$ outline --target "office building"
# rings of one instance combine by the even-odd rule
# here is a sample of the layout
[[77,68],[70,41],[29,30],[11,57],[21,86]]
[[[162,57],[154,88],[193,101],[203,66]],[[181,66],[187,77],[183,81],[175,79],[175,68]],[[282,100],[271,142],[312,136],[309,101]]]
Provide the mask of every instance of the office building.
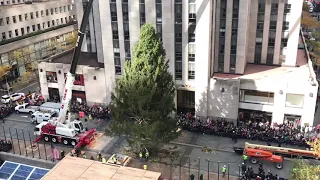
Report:
[[[90,21],[87,27],[85,40],[83,48],[84,56],[95,56],[95,63],[100,64],[96,70],[95,79],[83,77],[86,81],[99,81],[99,93],[87,95],[85,90],[84,92],[87,102],[94,102],[90,99],[99,99],[99,103],[110,103],[110,95],[123,71],[123,66],[126,60],[130,60],[133,46],[139,39],[140,28],[144,23],[149,22],[155,26],[159,38],[162,40],[170,66],[169,70],[173,74],[177,89],[176,103],[178,111],[194,111],[198,117],[223,118],[236,122],[240,112],[247,113],[247,112],[264,113],[274,122],[282,123],[284,118],[295,120],[300,118],[302,124],[313,125],[313,120],[318,87],[307,50],[304,45],[304,39],[300,35],[300,17],[302,9],[302,0],[159,0],[95,0],[93,6]],[[51,59],[51,63],[44,63],[40,65],[44,70],[45,75],[45,68],[53,68],[52,63],[59,62],[55,64],[57,72],[67,65],[61,63],[63,58]],[[78,18],[83,12],[83,2],[79,0],[76,2]],[[48,94],[48,86],[45,78],[43,78],[43,95]],[[63,79],[54,86],[59,87],[60,97],[63,90]],[[87,71],[78,68],[80,73],[85,75]],[[91,70],[95,70],[92,65]]]
[[[30,63],[36,63],[41,60],[47,58],[56,53],[59,53],[67,49],[66,38],[71,37],[74,32],[77,28],[76,19],[75,15],[76,15],[75,5],[72,0],[36,0],[32,1],[28,0],[0,0],[0,55],[1,65],[12,66],[13,71],[9,75],[8,79],[14,79],[25,73]],[[16,52],[21,52],[24,60],[28,64],[25,66],[23,62],[18,62],[16,56],[15,57]]]

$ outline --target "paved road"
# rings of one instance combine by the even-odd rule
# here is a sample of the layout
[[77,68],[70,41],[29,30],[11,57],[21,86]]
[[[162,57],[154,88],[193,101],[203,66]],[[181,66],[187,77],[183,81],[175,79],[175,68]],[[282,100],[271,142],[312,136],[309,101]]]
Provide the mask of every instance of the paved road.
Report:
[[[40,87],[39,88],[39,84],[38,82],[34,82],[27,86],[13,91],[16,92],[21,92],[27,94],[30,92],[28,91],[32,92],[37,91],[35,92],[39,93]],[[6,92],[0,91],[0,95],[2,96],[3,95],[8,93]]]

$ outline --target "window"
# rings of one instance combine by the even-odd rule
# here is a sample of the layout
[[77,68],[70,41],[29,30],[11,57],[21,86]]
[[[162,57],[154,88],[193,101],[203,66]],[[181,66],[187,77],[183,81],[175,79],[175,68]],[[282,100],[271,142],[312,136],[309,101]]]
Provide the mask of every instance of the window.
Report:
[[30,18],[33,19],[34,19],[33,12],[30,13]]
[[162,21],[162,4],[156,4],[156,21],[157,23],[161,23]]
[[61,24],[65,23],[63,22],[63,18],[59,19],[61,20]]
[[13,23],[14,23],[18,22],[16,20],[16,16],[13,16],[12,19],[13,19]]
[[50,25],[50,21],[47,21],[47,26],[49,29]]
[[69,12],[70,10],[71,12],[71,6],[69,5],[67,7]]
[[28,14],[25,14],[25,19],[26,21],[30,18],[28,18]]
[[188,79],[195,79],[195,63],[193,62],[189,62],[188,65]]
[[4,32],[2,32],[2,40],[6,40],[6,33]]
[[277,21],[270,21],[270,30],[276,30],[277,25]]
[[283,21],[283,31],[288,30],[289,30],[289,22],[285,21],[284,23]]
[[182,23],[182,4],[175,4],[175,23]]
[[41,10],[41,17],[44,17],[44,12],[45,11]]
[[240,90],[240,102],[249,103],[258,104],[262,104],[273,105],[274,103],[274,93],[272,92],[265,92],[253,90]]
[[32,25],[32,31],[36,31],[35,25]]
[[123,21],[125,22],[129,22],[129,17],[128,12],[123,12]]
[[30,33],[30,26],[27,26],[27,33]]
[[21,35],[24,35],[25,33],[24,28],[21,28]]
[[194,13],[189,13],[189,23],[196,23],[196,14]]
[[175,78],[178,79],[182,79],[182,62],[181,61],[179,62],[176,61],[175,64]]
[[42,28],[45,29],[45,24],[47,23],[43,22],[42,24]]
[[286,107],[301,108],[303,108],[304,102],[304,95],[298,94],[288,94],[290,93],[286,94]]
[[268,65],[272,65],[273,64],[274,54],[274,47],[268,47],[267,54],[267,63]]
[[259,2],[258,7],[258,12],[260,13],[264,13],[265,11],[265,0],[259,0],[258,4]]
[[188,61],[191,62],[195,62],[195,54],[189,54],[189,58]]
[[285,4],[284,9],[284,14],[287,14],[291,12],[291,4]]
[[262,49],[262,45],[256,45],[255,52],[255,56],[254,63],[256,64],[260,64],[261,62],[261,57]]
[[119,39],[118,35],[118,31],[112,31],[113,37],[114,40],[118,40]]
[[62,7],[59,7],[59,10],[61,14],[62,12]]
[[46,72],[47,82],[53,83],[57,83],[57,73],[56,72],[52,72],[48,71]]
[[36,18],[39,18],[39,13],[40,12],[36,11]]
[[10,17],[6,17],[6,23],[9,24],[10,24]]
[[4,25],[3,18],[0,18],[0,26],[3,26]]
[[156,24],[156,28],[157,36],[162,42],[162,24]]
[[63,11],[66,12],[66,6],[63,6]]
[[41,30],[41,25],[39,24],[37,24],[37,30]]
[[230,55],[230,68],[229,72],[231,73],[235,73],[236,69],[236,55],[232,54],[234,55]]
[[283,47],[287,47],[287,45],[288,39],[286,38],[282,38],[281,41],[281,45],[282,49]]
[[9,31],[8,33],[8,37],[11,38],[12,38],[12,31]]
[[59,19],[56,19],[56,25],[59,26],[60,24]]
[[49,11],[50,10],[46,9],[46,16],[49,16]]
[[19,34],[18,29],[15,29],[15,36],[19,36]]
[[55,26],[55,22],[56,21],[52,20],[52,26]]
[[124,23],[124,39],[126,40],[130,40],[129,24],[128,23]]

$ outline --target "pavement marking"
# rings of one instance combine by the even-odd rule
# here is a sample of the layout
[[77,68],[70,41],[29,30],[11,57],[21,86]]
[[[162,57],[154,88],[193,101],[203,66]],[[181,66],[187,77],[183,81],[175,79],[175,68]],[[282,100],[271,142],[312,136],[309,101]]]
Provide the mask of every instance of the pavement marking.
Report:
[[21,91],[30,87],[38,83],[39,82],[35,82],[27,86],[16,91],[17,92]]
[[28,116],[22,116],[20,117],[27,118],[28,118]]

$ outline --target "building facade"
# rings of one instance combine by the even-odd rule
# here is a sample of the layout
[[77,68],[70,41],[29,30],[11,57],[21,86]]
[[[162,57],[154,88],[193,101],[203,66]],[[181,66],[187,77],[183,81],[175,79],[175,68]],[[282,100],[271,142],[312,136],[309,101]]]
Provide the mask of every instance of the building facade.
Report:
[[22,54],[24,63],[26,61],[27,66],[32,63],[36,63],[52,55],[63,51],[69,48],[67,41],[68,37],[72,37],[77,27],[75,20],[76,20],[76,14],[75,5],[72,0],[38,0],[28,4],[26,0],[8,0],[4,1],[0,1],[0,55],[1,65],[13,66],[13,70],[9,78],[13,79],[23,74],[28,69],[23,62],[18,62],[15,54],[18,52]]
[[[140,27],[147,22],[153,24],[165,48],[170,67],[169,71],[173,74],[177,89],[176,103],[178,111],[194,111],[198,117],[225,118],[236,122],[240,112],[258,112],[267,114],[273,122],[283,123],[284,118],[293,119],[301,119],[302,124],[313,125],[313,121],[318,85],[314,80],[314,74],[307,51],[304,47],[304,39],[300,35],[300,18],[303,0],[158,0],[95,0],[86,32],[86,36],[82,52],[97,53],[97,62],[104,64],[106,103],[110,103],[110,94],[116,85],[117,80],[123,72],[123,66],[126,60],[130,60],[134,44],[139,40]],[[77,17],[82,17],[85,2],[81,0],[76,0]]]

